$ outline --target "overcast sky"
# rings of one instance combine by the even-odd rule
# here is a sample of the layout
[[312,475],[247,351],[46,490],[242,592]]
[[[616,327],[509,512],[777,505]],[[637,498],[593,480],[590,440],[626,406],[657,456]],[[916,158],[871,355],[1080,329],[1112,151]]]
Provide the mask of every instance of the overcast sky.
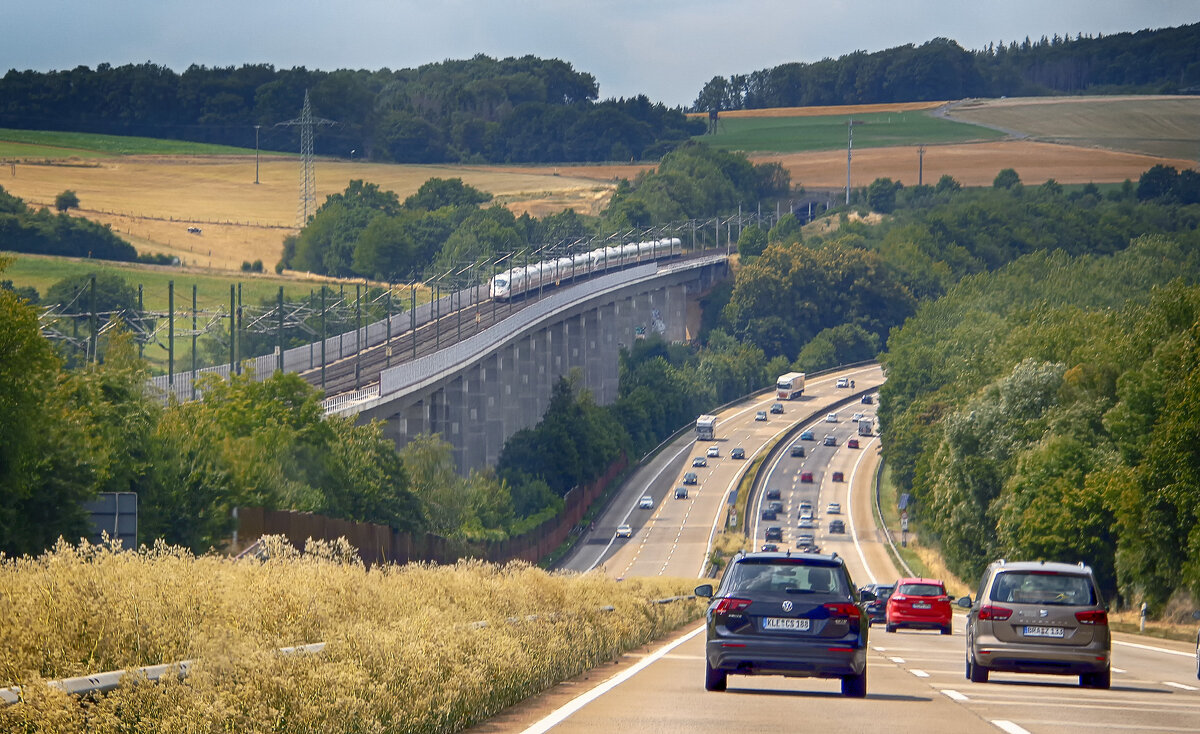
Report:
[[1191,0],[411,0],[15,0],[5,3],[0,22],[0,70],[62,70],[80,66],[153,62],[181,72],[193,63],[215,67],[267,62],[280,69],[301,66],[318,70],[404,68],[481,53],[495,57],[531,55],[561,59],[596,77],[602,98],[642,95],[671,106],[690,105],[710,78],[750,72],[788,62],[812,62],[860,50],[872,52],[909,43],[920,44],[938,36],[953,39],[968,50],[981,48],[992,42],[1081,33],[1095,35],[1183,25],[1200,21],[1200,2]]

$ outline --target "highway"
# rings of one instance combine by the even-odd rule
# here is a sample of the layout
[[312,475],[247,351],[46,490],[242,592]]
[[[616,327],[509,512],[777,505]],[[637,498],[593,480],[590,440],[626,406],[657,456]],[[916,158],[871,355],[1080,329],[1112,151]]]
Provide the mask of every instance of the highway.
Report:
[[[1193,644],[1114,634],[1112,689],[1081,689],[1075,677],[993,673],[989,684],[970,683],[964,676],[963,616],[956,616],[953,636],[935,632],[871,629],[867,699],[844,699],[837,680],[731,676],[726,693],[704,691],[704,628],[702,622],[557,686],[469,730],[475,734],[618,731],[635,732],[740,732],[814,728],[824,732],[1007,732],[1011,734],[1106,732],[1200,732],[1200,682],[1196,678]],[[736,469],[727,449],[740,444],[751,457],[761,444],[810,414],[820,414],[839,397],[833,375],[812,380],[803,400],[786,403],[785,413],[764,423],[752,421],[755,411],[768,409],[774,398],[765,395],[720,415],[721,458],[701,469],[700,491],[681,501],[667,494],[708,443],[682,439],[660,453],[614,503],[568,564],[576,568],[597,567],[616,577],[665,574],[696,577],[704,563],[708,538],[724,519]],[[854,425],[849,414],[875,406],[848,405],[840,409],[838,424],[814,421],[817,442],[804,442],[810,450],[827,432],[839,436],[838,448],[819,446],[801,461],[785,452],[767,467],[767,487],[779,487],[787,510],[777,523],[751,522],[758,545],[768,523],[786,528],[781,549],[794,538],[798,502],[809,498],[816,510],[820,548],[843,556],[857,585],[894,580],[899,574],[888,555],[872,509],[873,478],[879,458],[877,437],[862,440],[858,450],[845,447]],[[840,502],[846,535],[828,534],[827,503]],[[614,542],[610,533],[623,520],[635,525],[634,538]],[[858,391],[883,379],[875,372],[855,375]],[[637,499],[647,488],[657,503],[652,511],[637,509]],[[814,473],[812,483],[798,481],[802,470]],[[832,482],[833,471],[843,471],[843,482]]]

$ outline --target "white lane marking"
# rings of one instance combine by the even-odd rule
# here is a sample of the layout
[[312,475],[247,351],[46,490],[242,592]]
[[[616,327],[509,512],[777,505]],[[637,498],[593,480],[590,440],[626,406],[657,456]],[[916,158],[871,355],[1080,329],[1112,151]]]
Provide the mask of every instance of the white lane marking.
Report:
[[922,670],[917,669],[913,669],[909,671],[915,676],[921,678],[926,678],[930,677],[930,674]]
[[1124,669],[1123,669],[1115,667],[1111,667],[1111,672],[1121,674],[1128,672]]
[[1135,643],[1113,640],[1111,644],[1125,646],[1150,651],[1158,652],[1185,657],[1193,657],[1193,652],[1184,652]]
[[885,652],[888,648],[872,646],[872,649],[877,651],[880,652]]
[[1200,688],[1184,684],[1171,681],[1165,681],[1164,685],[1179,689],[1181,690],[1194,691],[1200,690]]
[[696,629],[653,653],[629,668],[617,674],[583,694],[577,697],[526,729],[522,734],[543,734],[585,706],[632,677],[651,664],[664,657],[672,650],[706,630],[706,625],[700,625]]
[[[1198,728],[1183,729],[1178,727],[1153,726],[1142,723],[1130,725],[1125,725],[1110,723],[1101,723],[1093,721],[1088,721],[1088,726],[1095,729],[1116,730],[1130,730],[1139,732],[1150,731],[1157,731],[1170,732],[1174,734],[1181,734],[1185,732],[1200,732]],[[1032,725],[1044,725],[1053,731],[1079,726],[1077,720],[1066,721],[1042,720],[1026,720]]]
[[850,482],[847,491],[847,502],[849,525],[851,537],[860,557],[862,563],[872,583],[877,583],[877,579],[866,560],[865,555],[857,534],[855,525],[852,498],[855,476],[863,459],[867,456],[867,450],[877,438],[873,437],[863,446],[851,472]]
[[940,691],[942,694],[955,701],[961,702],[965,702],[969,701],[968,697],[958,691],[951,689],[941,689]]
[[992,720],[991,723],[1009,734],[1030,734],[1030,732],[1014,723],[1006,720]]
[[905,660],[903,658],[897,657],[891,657],[889,658],[893,663],[900,664],[904,664]]

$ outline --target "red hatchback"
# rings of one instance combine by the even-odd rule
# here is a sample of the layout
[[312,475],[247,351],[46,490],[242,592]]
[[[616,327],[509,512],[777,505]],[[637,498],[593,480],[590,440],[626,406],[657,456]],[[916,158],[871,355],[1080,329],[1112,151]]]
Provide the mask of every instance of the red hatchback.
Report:
[[923,629],[939,629],[945,636],[952,633],[952,621],[951,600],[946,591],[943,582],[939,580],[922,578],[901,578],[896,583],[895,590],[888,600],[886,614],[886,631],[892,632],[901,627],[907,627]]

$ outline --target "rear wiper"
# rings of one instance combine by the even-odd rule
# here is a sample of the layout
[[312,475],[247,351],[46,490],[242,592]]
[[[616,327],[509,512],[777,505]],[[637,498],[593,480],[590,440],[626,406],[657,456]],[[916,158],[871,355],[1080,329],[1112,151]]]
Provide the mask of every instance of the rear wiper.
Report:
[[789,587],[785,589],[785,593],[792,594],[797,594],[820,593],[829,593],[827,592],[819,592],[813,589],[803,589],[796,587]]

